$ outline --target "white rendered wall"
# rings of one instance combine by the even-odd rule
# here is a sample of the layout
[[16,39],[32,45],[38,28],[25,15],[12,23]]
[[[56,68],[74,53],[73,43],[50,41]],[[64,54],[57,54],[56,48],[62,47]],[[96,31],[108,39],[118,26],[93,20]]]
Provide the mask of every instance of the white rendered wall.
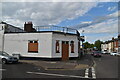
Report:
[[[45,57],[50,58],[51,58],[51,54],[52,50],[51,47],[52,49],[51,45],[52,47],[52,33],[48,32],[50,33],[19,33],[5,34],[5,51],[9,53],[10,54],[15,54],[13,53],[20,54],[23,56],[30,57],[42,57],[47,58]],[[36,40],[40,41],[37,43],[39,43],[38,48],[38,53],[29,53],[28,50],[28,40]]]
[[0,51],[2,51],[3,43],[3,35],[1,30],[0,32]]
[[[52,49],[53,47],[52,53],[52,57],[55,58],[59,58],[60,57],[61,59],[62,55],[62,41],[69,41],[69,57],[78,57],[78,40],[76,35],[70,35],[58,34],[54,33],[52,37],[53,37],[52,47],[53,45]],[[59,40],[60,44],[59,42],[60,49],[60,53],[56,53],[56,40]],[[74,41],[74,53],[71,53],[71,50],[70,41]]]
[[2,25],[4,28],[4,25],[2,24],[0,24],[0,51],[4,50],[3,49],[3,40],[4,30],[2,30]]
[[108,43],[109,48],[108,46],[108,51],[110,54],[111,50],[112,46],[111,47],[112,43],[110,43],[112,42]]

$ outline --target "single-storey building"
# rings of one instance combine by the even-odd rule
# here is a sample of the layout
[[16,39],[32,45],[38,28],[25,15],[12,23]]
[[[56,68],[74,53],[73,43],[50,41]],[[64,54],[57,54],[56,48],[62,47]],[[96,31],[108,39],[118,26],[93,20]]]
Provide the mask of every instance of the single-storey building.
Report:
[[[32,57],[49,58],[61,58],[63,60],[67,60],[72,57],[78,57],[79,50],[80,46],[80,41],[79,37],[80,35],[78,31],[74,29],[65,28],[61,27],[62,29],[55,31],[55,27],[52,31],[50,27],[50,30],[47,29],[45,32],[45,30],[39,31],[42,29],[40,28],[36,28],[39,30],[36,30],[33,26],[32,22],[25,23],[24,26],[24,30],[17,27],[15,27],[4,22],[1,22],[0,27],[0,51],[4,51],[10,54],[10,55],[17,54],[18,54],[22,57]],[[70,32],[70,31],[74,31],[75,32]],[[64,31],[59,31],[62,30]],[[45,27],[44,29],[46,29]]]

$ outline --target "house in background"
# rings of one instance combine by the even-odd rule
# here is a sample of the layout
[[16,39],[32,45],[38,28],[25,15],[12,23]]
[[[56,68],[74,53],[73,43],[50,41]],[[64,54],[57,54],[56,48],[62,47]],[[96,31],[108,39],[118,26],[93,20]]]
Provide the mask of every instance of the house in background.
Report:
[[117,38],[115,39],[114,40],[114,52],[118,52],[118,38]]
[[118,52],[118,46],[119,48],[118,44],[119,46],[119,42],[118,38],[112,38],[112,40],[105,41],[102,45],[101,43],[101,47],[102,51],[107,51],[109,53],[114,52]]
[[120,33],[118,36],[118,52],[120,55]]
[[[24,26],[24,30],[10,25],[6,23],[2,22],[0,28],[0,41],[1,39],[0,47],[1,45],[0,50],[3,51],[4,51],[10,54],[10,55],[17,54],[21,56],[22,57],[32,57],[49,58],[61,58],[63,60],[68,60],[69,58],[78,57],[79,50],[80,46],[80,35],[77,30],[63,27],[43,27],[43,30],[40,26],[36,28],[33,28],[33,26],[32,22],[25,22]],[[6,30],[6,26],[7,24],[7,28]]]
[[110,42],[106,41],[102,44],[101,45],[101,50],[104,51],[108,52],[109,50],[109,44],[108,43]]

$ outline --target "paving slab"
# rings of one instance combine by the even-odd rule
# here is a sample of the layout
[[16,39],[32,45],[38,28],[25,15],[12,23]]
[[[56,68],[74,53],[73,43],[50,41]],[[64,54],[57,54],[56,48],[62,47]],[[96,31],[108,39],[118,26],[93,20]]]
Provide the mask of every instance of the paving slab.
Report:
[[61,61],[48,61],[34,60],[20,60],[20,62],[24,63],[33,64],[33,65],[41,67],[46,70],[57,70],[55,69],[62,70],[76,70],[85,69],[91,66],[89,65],[92,64],[88,59],[84,59],[86,60],[75,60]]

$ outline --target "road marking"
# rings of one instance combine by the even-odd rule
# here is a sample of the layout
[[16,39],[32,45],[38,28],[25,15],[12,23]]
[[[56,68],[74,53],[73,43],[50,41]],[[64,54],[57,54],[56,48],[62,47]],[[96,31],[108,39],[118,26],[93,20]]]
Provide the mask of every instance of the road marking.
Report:
[[7,69],[0,69],[0,71],[5,71]]
[[89,70],[89,69],[88,67],[85,71],[85,78],[89,78],[88,76],[89,72],[88,74]]
[[[94,67],[91,67],[92,73],[92,78],[96,79],[96,76]],[[88,77],[90,68],[87,68],[85,71],[85,78],[90,78]]]
[[33,72],[26,72],[29,74],[34,74],[47,75],[52,76],[56,76],[69,77],[80,78],[84,78],[86,77],[72,75],[65,75],[57,74],[45,73]]
[[92,76],[95,80],[96,78],[96,76],[94,67],[92,67]]

